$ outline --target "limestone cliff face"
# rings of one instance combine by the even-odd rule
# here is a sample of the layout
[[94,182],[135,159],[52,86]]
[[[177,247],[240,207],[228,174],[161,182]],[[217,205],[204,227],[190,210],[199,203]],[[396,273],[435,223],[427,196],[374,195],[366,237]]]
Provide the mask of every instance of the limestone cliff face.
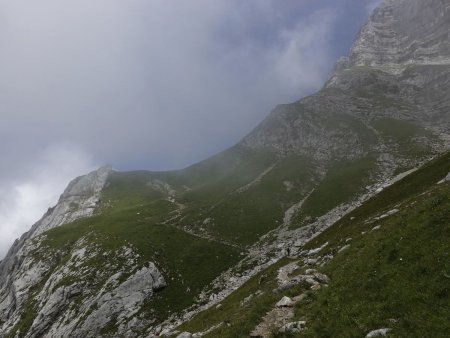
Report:
[[385,0],[379,7],[375,9],[367,24],[362,27],[352,48],[349,57],[349,66],[393,66],[412,63],[419,64],[450,64],[450,35],[449,31],[450,21],[450,2],[446,0]]
[[74,179],[68,186],[60,198],[56,206],[48,210],[41,220],[34,224],[28,232],[22,235],[20,239],[16,240],[3,261],[0,262],[0,287],[10,273],[12,269],[16,267],[18,260],[20,263],[20,258],[24,253],[24,249],[32,238],[50,229],[75,220],[81,218],[91,216],[100,198],[101,191],[106,183],[107,178],[112,169],[108,165],[96,171]]
[[32,238],[50,229],[58,226],[62,224],[69,223],[77,219],[87,217],[92,215],[100,198],[100,194],[112,169],[108,166],[105,166],[84,176],[78,177],[71,182],[61,196],[57,204],[33,229],[31,233]]
[[111,167],[104,167],[85,176],[79,177],[72,181],[61,196],[57,205],[53,208],[49,209],[42,219],[32,226],[31,230],[23,235],[20,239],[15,242],[5,258],[0,264],[0,317],[1,321],[6,322],[15,316],[13,314],[21,308],[29,290],[32,286],[39,282],[43,274],[47,272],[48,262],[41,262],[37,264],[32,264],[31,260],[30,253],[36,246],[32,239],[45,231],[71,221],[92,215],[96,204],[100,197],[101,190],[105,184]]

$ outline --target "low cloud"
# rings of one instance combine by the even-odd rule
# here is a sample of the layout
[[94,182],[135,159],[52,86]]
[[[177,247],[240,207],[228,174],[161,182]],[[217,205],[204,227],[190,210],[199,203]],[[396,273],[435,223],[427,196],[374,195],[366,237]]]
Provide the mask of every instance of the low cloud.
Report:
[[79,149],[72,146],[54,146],[46,149],[38,155],[25,177],[17,177],[18,181],[0,182],[0,190],[1,194],[0,201],[0,259],[2,258],[13,241],[26,231],[42,216],[46,209],[56,204],[59,196],[67,185],[68,182],[82,173],[88,172],[96,167],[90,157]]
[[280,37],[283,47],[275,51],[276,56],[274,58],[273,63],[276,76],[276,82],[280,84],[284,83],[284,90],[290,91],[290,95],[299,95],[298,92],[302,93],[315,90],[322,86],[325,77],[333,60],[330,57],[330,33],[334,20],[334,16],[332,12],[325,10],[320,10],[311,15],[291,29],[281,32]]
[[3,15],[0,30],[0,73],[0,87],[1,115],[8,123],[0,127],[0,133],[6,135],[13,129],[13,137],[24,143],[23,153],[61,141],[67,141],[88,149],[102,162],[111,162],[120,168],[174,169],[193,163],[233,144],[264,118],[276,104],[294,100],[318,88],[327,76],[332,63],[327,39],[332,28],[331,12],[307,7],[307,1],[281,6],[278,1],[270,0],[245,2],[233,0],[208,0],[190,1],[142,0],[120,1],[99,0],[61,1],[57,0],[29,1],[1,1]]
[[376,7],[377,7],[384,1],[382,0],[369,0],[365,7],[366,8],[366,12],[370,15]]

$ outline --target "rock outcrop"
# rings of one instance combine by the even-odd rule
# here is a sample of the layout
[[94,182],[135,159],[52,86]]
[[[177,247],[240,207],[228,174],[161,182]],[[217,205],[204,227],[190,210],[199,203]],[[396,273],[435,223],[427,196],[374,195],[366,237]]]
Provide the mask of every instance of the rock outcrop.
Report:
[[111,166],[105,166],[88,174],[77,178],[72,181],[61,196],[56,206],[49,211],[40,222],[33,227],[30,233],[32,238],[50,229],[60,225],[72,222],[78,219],[88,217],[92,215],[100,199],[100,194],[106,183],[109,175],[112,170]]
[[[362,27],[347,57],[340,58],[335,65],[334,73],[321,91],[292,104],[278,106],[255,130],[243,139],[242,145],[251,149],[268,149],[281,155],[296,154],[311,157],[326,164],[335,159],[354,159],[373,153],[375,149],[393,151],[393,145],[387,143],[376,124],[377,119],[389,118],[413,123],[434,132],[436,136],[447,139],[450,132],[448,97],[450,90],[450,3],[440,0],[385,0],[372,14],[367,24]],[[440,145],[422,137],[420,143],[436,149]]]
[[103,167],[98,170],[77,178],[72,181],[61,196],[58,204],[54,207],[49,209],[42,219],[32,226],[31,230],[23,235],[20,239],[16,240],[3,261],[0,262],[0,320],[6,322],[12,317],[14,312],[21,308],[28,294],[29,289],[34,285],[38,283],[49,268],[50,263],[41,260],[35,263],[31,256],[31,252],[40,244],[31,240],[47,230],[77,219],[92,215],[97,202],[100,198],[100,193],[106,182],[108,176],[112,167]]
[[379,7],[375,9],[367,24],[362,27],[351,50],[348,60],[348,67],[361,66],[379,67],[378,66],[399,68],[399,66],[411,64],[450,64],[449,26],[450,22],[450,2],[441,0],[385,0]]
[[384,328],[380,329],[374,330],[370,332],[366,335],[366,338],[383,337],[387,335],[387,333],[392,329],[387,328]]

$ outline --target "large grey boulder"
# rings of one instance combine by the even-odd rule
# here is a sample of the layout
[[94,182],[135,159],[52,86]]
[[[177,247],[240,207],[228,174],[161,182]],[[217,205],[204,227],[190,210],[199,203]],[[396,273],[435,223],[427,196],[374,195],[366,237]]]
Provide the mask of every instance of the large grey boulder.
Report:
[[285,307],[293,307],[295,303],[294,302],[292,299],[286,296],[284,296],[281,300],[276,303],[276,307],[280,308]]

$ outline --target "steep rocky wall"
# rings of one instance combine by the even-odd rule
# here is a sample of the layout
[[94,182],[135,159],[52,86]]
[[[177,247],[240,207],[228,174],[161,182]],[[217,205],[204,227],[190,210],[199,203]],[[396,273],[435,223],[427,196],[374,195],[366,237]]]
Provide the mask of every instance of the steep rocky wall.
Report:
[[49,209],[41,219],[31,227],[30,231],[23,234],[20,239],[16,240],[3,261],[0,262],[0,286],[2,285],[10,269],[15,263],[12,258],[17,261],[25,245],[29,240],[45,231],[63,224],[68,223],[80,218],[91,216],[100,198],[100,194],[112,169],[110,166],[105,166],[84,176],[79,177],[70,182],[55,207]]
[[374,149],[380,149],[384,147],[383,141],[375,135],[371,123],[374,119],[386,117],[409,121],[434,130],[436,136],[447,139],[450,132],[450,36],[450,0],[385,0],[372,14],[367,24],[362,27],[355,40],[348,57],[343,57],[337,61],[334,72],[321,91],[292,104],[280,105],[253,131],[242,140],[241,145],[253,149],[269,149],[282,156],[291,153],[305,155],[326,163],[333,159],[350,159],[364,156]]
[[[16,241],[6,257],[0,264],[0,337],[12,334],[28,338],[55,337],[96,337],[101,330],[111,330],[110,323],[114,322],[114,329],[117,334],[124,337],[135,337],[135,330],[139,330],[151,323],[151,318],[144,318],[138,315],[146,299],[152,296],[154,292],[166,286],[166,281],[153,262],[139,263],[137,254],[132,246],[126,244],[117,250],[105,251],[97,245],[83,238],[67,248],[50,248],[44,245],[47,230],[93,215],[112,169],[106,166],[72,181],[61,196],[56,206],[48,210],[41,220],[32,226],[31,230]],[[23,313],[33,314],[33,320],[24,325]],[[104,259],[101,270],[94,263],[99,259]]]
[[371,66],[394,65],[413,63],[430,64],[450,63],[449,25],[450,21],[450,2],[446,0],[385,0],[372,14],[368,23],[362,27],[351,50],[349,58],[349,66]]

